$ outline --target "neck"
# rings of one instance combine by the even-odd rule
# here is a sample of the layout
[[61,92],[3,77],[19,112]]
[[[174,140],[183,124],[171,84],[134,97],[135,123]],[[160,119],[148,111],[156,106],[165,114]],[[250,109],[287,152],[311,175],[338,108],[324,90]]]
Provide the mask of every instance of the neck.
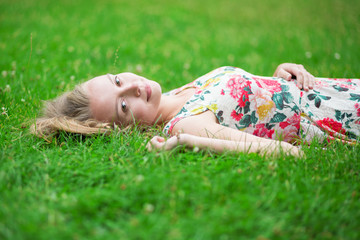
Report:
[[157,116],[157,124],[162,124],[167,122],[171,120],[181,109],[194,93],[196,89],[192,88],[190,88],[183,91],[176,95],[166,96],[162,96],[161,99],[159,109]]

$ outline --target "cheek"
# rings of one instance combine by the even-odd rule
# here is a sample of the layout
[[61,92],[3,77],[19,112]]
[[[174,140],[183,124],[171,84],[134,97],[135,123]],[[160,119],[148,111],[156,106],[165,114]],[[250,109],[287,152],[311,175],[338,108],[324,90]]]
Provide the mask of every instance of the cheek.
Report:
[[132,110],[136,121],[139,121],[145,123],[152,123],[154,120],[156,113],[150,106],[147,106],[143,104],[138,104],[137,107]]

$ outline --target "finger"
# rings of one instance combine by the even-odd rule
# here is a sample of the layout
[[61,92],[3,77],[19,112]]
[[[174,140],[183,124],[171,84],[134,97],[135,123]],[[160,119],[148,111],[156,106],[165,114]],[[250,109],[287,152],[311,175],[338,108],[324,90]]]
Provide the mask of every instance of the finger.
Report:
[[308,88],[309,84],[309,78],[308,74],[304,74],[304,77],[303,88],[305,91],[309,91],[309,86]]
[[163,142],[153,141],[151,144],[153,149],[162,149],[164,147],[165,143]]
[[296,76],[301,69],[300,65],[295,64],[291,63],[288,63],[281,65],[283,70],[284,70],[289,73]]
[[302,72],[301,71],[297,71],[299,72],[296,74],[297,81],[297,85],[299,89],[302,89],[303,87],[304,80],[304,76]]
[[278,77],[282,78],[288,81],[290,81],[292,76],[293,75],[284,69],[280,69],[278,73]]
[[177,136],[173,136],[167,140],[166,143],[165,148],[166,150],[170,150],[177,146],[179,141]]
[[149,141],[146,146],[146,147],[148,151],[152,151],[152,145]]
[[309,73],[310,76],[309,77],[310,81],[309,79],[309,89],[313,89],[313,88],[315,85],[315,77],[311,74]]
[[159,136],[155,136],[156,141],[159,142],[165,142],[165,138]]

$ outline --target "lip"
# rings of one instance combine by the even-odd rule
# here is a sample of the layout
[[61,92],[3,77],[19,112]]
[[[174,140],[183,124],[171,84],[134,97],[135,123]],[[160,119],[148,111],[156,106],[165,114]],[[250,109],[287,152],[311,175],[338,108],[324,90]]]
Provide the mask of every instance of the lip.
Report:
[[148,102],[151,96],[152,92],[150,85],[147,84],[145,88],[146,90],[147,96],[147,100]]

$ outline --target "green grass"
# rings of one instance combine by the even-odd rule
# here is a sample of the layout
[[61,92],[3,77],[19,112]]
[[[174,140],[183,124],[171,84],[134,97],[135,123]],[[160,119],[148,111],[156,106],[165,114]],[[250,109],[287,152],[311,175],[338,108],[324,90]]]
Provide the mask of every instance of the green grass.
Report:
[[225,65],[233,65],[259,75],[271,75],[280,62],[301,62],[314,76],[329,77],[360,77],[360,2],[355,0],[343,1],[338,0],[268,1],[234,0],[120,1],[110,0],[100,1],[0,0],[0,104],[1,110],[0,127],[0,239],[360,239],[360,146],[345,146],[333,143],[324,151],[315,144],[304,148],[306,155],[304,159],[282,156],[277,158],[242,154],[215,154],[207,151],[197,152],[180,149],[168,152],[148,153],[144,146],[148,138],[135,129],[132,133],[85,137],[63,134],[50,143],[28,134],[28,127],[34,120],[41,108],[41,100],[52,98],[80,82],[104,73],[130,71],[158,81],[164,86],[164,91],[180,86],[213,69]]

